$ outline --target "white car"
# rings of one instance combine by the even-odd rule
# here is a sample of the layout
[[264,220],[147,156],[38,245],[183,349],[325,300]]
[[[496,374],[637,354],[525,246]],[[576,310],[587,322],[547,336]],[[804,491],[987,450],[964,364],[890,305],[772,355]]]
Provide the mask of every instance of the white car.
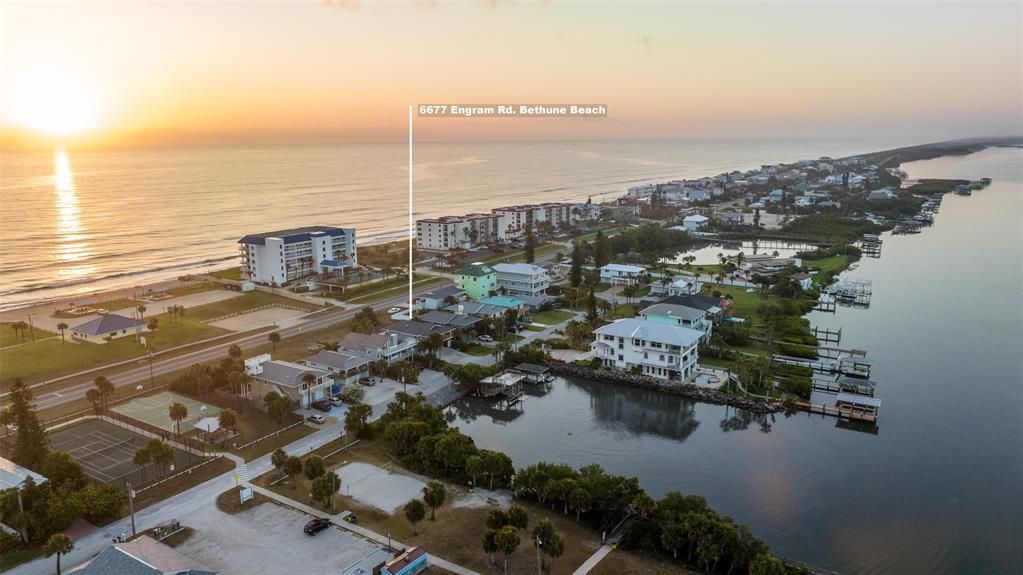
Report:
[[485,335],[480,335],[477,339],[482,342],[492,342],[493,338],[489,335],[483,334]]
[[307,417],[308,421],[318,424],[322,424],[326,421],[324,415],[314,414]]
[[391,308],[387,310],[388,315],[389,314],[394,314],[402,311],[402,308],[394,307]]

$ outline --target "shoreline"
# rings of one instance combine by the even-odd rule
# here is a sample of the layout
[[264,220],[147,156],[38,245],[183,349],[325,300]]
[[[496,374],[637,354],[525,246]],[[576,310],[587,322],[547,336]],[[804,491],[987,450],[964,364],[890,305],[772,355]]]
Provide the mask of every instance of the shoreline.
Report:
[[[87,286],[91,283],[98,283],[120,277],[129,278],[151,274],[155,276],[130,285],[107,287],[95,286],[91,289],[84,287],[80,291],[0,304],[0,321],[16,321],[28,314],[33,314],[45,309],[57,309],[63,304],[80,300],[85,303],[116,299],[124,295],[155,288],[180,283],[177,278],[187,275],[205,275],[213,271],[232,268],[236,266],[218,267],[216,262],[228,262],[235,256],[209,257],[205,260],[165,270],[166,274],[156,271],[126,272],[92,280],[83,280],[80,285]],[[967,155],[978,152],[990,147],[1018,147],[1023,145],[1018,137],[950,140],[923,144],[848,156],[875,159],[886,157],[895,161],[893,166],[898,166],[903,162],[931,159],[951,155]],[[383,231],[365,238],[361,245],[372,246],[405,241],[407,237],[405,229],[390,231]],[[44,292],[48,290],[73,290],[72,285],[52,286],[10,292],[1,297],[6,298],[34,292]],[[15,315],[17,319],[7,320],[8,316]]]

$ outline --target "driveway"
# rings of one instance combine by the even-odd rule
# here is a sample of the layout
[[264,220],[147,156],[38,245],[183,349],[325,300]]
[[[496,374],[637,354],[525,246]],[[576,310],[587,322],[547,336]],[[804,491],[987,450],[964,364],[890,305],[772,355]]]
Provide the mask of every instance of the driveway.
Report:
[[196,532],[176,550],[225,575],[246,575],[256,573],[340,573],[378,550],[380,546],[336,528],[327,529],[314,536],[305,535],[301,529],[310,518],[303,514],[269,502],[233,515],[222,513],[213,505],[206,505],[180,518],[182,524],[193,528]]

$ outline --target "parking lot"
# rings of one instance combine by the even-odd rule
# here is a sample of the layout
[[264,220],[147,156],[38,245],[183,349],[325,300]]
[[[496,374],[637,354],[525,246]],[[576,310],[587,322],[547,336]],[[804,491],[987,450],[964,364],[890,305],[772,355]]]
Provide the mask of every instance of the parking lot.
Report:
[[327,529],[314,536],[305,535],[301,530],[310,517],[272,503],[266,503],[234,515],[225,514],[211,504],[181,518],[181,523],[196,530],[191,537],[176,549],[180,552],[191,557],[224,575],[247,575],[255,573],[341,573],[356,565],[378,550],[379,546],[336,528]]

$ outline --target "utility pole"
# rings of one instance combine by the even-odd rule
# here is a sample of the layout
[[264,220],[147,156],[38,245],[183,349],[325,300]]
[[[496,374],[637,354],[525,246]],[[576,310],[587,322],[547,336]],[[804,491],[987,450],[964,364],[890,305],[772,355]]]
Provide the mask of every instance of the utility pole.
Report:
[[151,389],[155,387],[153,367],[153,360],[154,356],[152,347],[148,348],[148,353],[150,377]]
[[538,560],[538,575],[542,575],[542,569],[541,550],[542,542],[538,533],[536,536],[537,562]]
[[32,317],[33,313],[29,313],[28,316],[28,321],[30,329],[30,335],[33,343],[36,341],[34,335],[34,328],[32,320]]
[[126,484],[128,493],[129,501],[129,507],[131,519],[132,537],[134,538],[136,535],[136,528],[134,511],[133,506],[133,500],[135,495],[134,491],[130,482]]

